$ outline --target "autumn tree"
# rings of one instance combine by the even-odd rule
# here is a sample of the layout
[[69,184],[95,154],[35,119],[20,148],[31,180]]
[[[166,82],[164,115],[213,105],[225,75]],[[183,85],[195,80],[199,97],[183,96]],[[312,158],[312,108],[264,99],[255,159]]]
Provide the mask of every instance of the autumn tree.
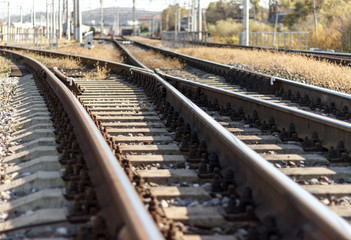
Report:
[[[306,0],[308,1],[302,0],[297,0],[292,6],[292,11],[288,13],[287,14],[283,21],[283,23],[291,29],[294,28],[294,27],[298,21],[305,21],[307,17],[308,16],[313,13],[313,4],[311,0]],[[290,1],[289,1],[290,3],[292,2]]]
[[[175,4],[177,5],[170,5],[164,10],[163,11],[161,15],[162,19],[162,29],[166,29],[167,21],[167,14],[168,16],[168,29],[166,30],[173,31],[174,31],[175,27],[175,11],[180,8],[181,10],[181,18],[187,16],[187,9],[183,8],[180,7],[179,4]],[[182,30],[184,30],[183,28]]]
[[241,19],[242,17],[242,13],[241,6],[242,4],[240,0],[236,0],[226,1],[221,0],[216,2],[211,2],[208,7],[206,13],[207,22],[211,24],[215,24],[217,21],[222,20],[229,18],[236,19]]
[[310,34],[309,42],[311,47],[318,47],[326,50],[329,49],[333,49],[339,51],[351,51],[351,2],[348,0],[315,0],[316,4],[317,20],[317,33],[314,28],[313,4],[313,0],[281,0],[280,3],[282,7],[286,7],[287,16],[284,18],[283,23],[292,30],[303,31],[308,31]]

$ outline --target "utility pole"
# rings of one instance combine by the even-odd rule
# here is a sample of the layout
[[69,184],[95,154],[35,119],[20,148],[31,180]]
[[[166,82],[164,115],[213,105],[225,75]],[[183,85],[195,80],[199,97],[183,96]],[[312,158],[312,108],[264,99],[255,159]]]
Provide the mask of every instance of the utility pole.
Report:
[[100,36],[103,37],[103,27],[104,29],[103,25],[104,27],[103,12],[103,0],[100,0],[100,26],[101,24],[100,31]]
[[[275,25],[273,39],[273,45],[272,43],[273,47],[274,47],[276,39],[277,30],[278,26],[278,5],[276,5],[276,12]],[[279,46],[278,47],[279,49]]]
[[22,25],[23,21],[22,8],[22,6],[20,6],[20,22]]
[[181,29],[181,9],[179,6],[178,11],[178,30],[180,33]]
[[112,35],[115,35],[116,33],[116,22],[117,14],[113,16],[112,32]]
[[34,28],[36,24],[36,20],[35,7],[35,0],[33,0],[33,23],[32,21],[33,25],[33,29]]
[[317,37],[318,35],[317,22],[316,9],[315,4],[315,0],[313,0],[313,9],[314,17],[314,21],[315,33]]
[[119,24],[120,14],[120,10],[118,7],[117,11],[116,22],[116,35],[120,35]]
[[187,31],[190,32],[191,31],[190,26],[191,28],[191,22],[190,24],[191,18],[191,16],[190,3],[188,4],[187,15]]
[[70,40],[70,17],[69,4],[69,0],[66,0],[66,39],[69,40]]
[[201,0],[198,0],[198,28],[199,36],[199,40],[202,40],[202,33],[201,35],[202,29],[202,11],[201,4]]
[[207,20],[206,13],[206,9],[203,9],[202,13],[203,17],[203,21],[204,25],[203,23],[204,29],[204,31],[207,32],[208,31],[207,26]]
[[40,15],[40,27],[43,27],[43,21],[44,17],[42,13]]
[[78,38],[77,29],[76,25],[77,27],[77,15],[78,17],[77,10],[77,6],[78,8],[77,3],[78,5],[77,0],[73,0],[73,39],[77,40]]
[[150,36],[152,37],[154,33],[154,17],[151,17],[151,35]]
[[49,13],[48,0],[46,0],[46,38],[50,37],[49,36]]
[[55,23],[56,25],[55,20],[55,0],[52,0],[52,32],[53,36],[55,36],[56,28]]
[[149,21],[149,34],[151,38],[152,35],[152,17]]
[[7,36],[7,43],[9,43],[9,36],[11,23],[10,14],[10,2],[8,2],[8,21]]
[[54,41],[56,29],[55,26],[55,2],[56,1],[52,0],[52,34],[51,32],[52,36],[52,41]]
[[132,12],[133,16],[133,24],[132,22],[133,26],[133,31],[132,35],[136,35],[135,32],[135,16],[136,18],[135,13],[135,0],[133,0],[133,11],[132,9],[133,13]]
[[82,42],[82,35],[81,26],[82,20],[81,3],[80,5],[81,0],[74,0],[74,5],[75,9],[74,10],[75,14],[74,15],[75,19],[74,20],[74,24],[75,40],[79,41],[77,42]]
[[192,32],[196,32],[196,0],[192,0],[192,25],[191,30]]
[[10,2],[8,2],[8,23],[7,32],[7,36],[6,41],[7,39],[7,45],[9,45],[10,41],[10,27],[11,25],[10,20],[11,22],[10,15]]
[[61,4],[61,0],[58,0],[58,6],[59,4],[58,9],[58,38],[61,39],[62,37],[62,19]]
[[244,6],[243,23],[244,27],[243,32],[243,44],[244,46],[248,46],[249,44],[249,0],[244,0]]
[[174,28],[177,33],[178,31],[178,6],[176,3],[175,8],[175,13],[174,24]]
[[10,20],[11,22],[10,15],[10,2],[8,2],[8,27],[10,27]]

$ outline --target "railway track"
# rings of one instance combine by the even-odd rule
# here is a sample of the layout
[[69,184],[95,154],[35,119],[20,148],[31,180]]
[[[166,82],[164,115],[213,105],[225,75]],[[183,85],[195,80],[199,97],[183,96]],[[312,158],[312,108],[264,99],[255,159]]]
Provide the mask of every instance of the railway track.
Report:
[[[161,239],[161,236],[143,207],[128,180],[123,174],[123,170],[116,163],[116,159],[92,121],[73,94],[46,67],[34,60],[12,52],[1,53],[18,61],[12,65],[12,74],[19,77],[17,86],[11,91],[12,99],[9,105],[14,107],[14,122],[11,127],[15,129],[6,135],[7,156],[1,158],[1,199],[0,206],[1,212],[0,233],[2,239],[26,239],[30,238],[41,239],[114,239],[118,236],[122,239]],[[96,139],[92,143],[83,139]],[[145,220],[149,220],[146,229]],[[134,221],[126,220],[135,217]],[[121,214],[117,218],[115,213]]]
[[[241,45],[227,44],[207,42],[203,42],[189,41],[188,44],[198,46],[208,47],[221,48],[247,49],[248,50],[266,50],[274,52],[284,52],[289,53],[298,54],[315,58],[316,59],[321,59],[338,64],[340,64],[346,66],[350,66],[351,64],[351,54],[349,53],[330,52],[326,51],[315,51],[301,50],[287,49],[267,48],[263,47],[245,46]],[[162,39],[157,39],[160,40]]]
[[[133,51],[143,51],[152,50],[160,53],[166,57],[176,58],[185,63],[187,65],[182,69],[162,69],[162,71],[169,75],[191,80],[229,90],[269,101],[286,105],[298,107],[304,110],[350,122],[350,116],[349,112],[351,100],[350,95],[322,88],[296,82],[276,77],[235,68],[231,66],[217,63],[189,56],[139,42],[134,42],[134,44],[128,44],[123,46],[119,43],[119,47]],[[128,59],[130,63],[142,67],[148,67],[143,64],[132,57]]]
[[[75,79],[74,83],[81,87],[76,89],[78,97],[93,119],[117,157],[128,176],[133,182],[141,198],[165,236],[175,238],[185,233],[183,239],[196,239],[200,236],[204,239],[218,239],[220,233],[223,239],[243,236],[255,239],[266,239],[272,237],[291,239],[307,237],[316,239],[349,238],[349,225],[339,218],[268,163],[262,156],[271,154],[273,158],[268,160],[280,166],[280,170],[292,176],[296,176],[296,181],[311,180],[309,174],[289,173],[297,169],[293,165],[301,167],[316,164],[327,164],[328,160],[313,152],[310,159],[305,159],[297,139],[286,139],[282,136],[283,141],[277,137],[282,131],[282,120],[285,116],[275,118],[275,123],[268,130],[256,124],[267,117],[261,111],[267,111],[268,106],[258,107],[258,103],[241,104],[249,101],[241,95],[235,101],[242,106],[243,113],[239,108],[239,116],[233,117],[233,108],[226,104],[233,101],[232,93],[226,92],[227,96],[221,98],[224,92],[174,78],[170,82],[200,106],[203,110],[197,107],[154,73],[124,65],[99,60],[103,64],[107,64],[116,74],[103,81]],[[257,150],[261,155],[254,152],[237,139],[239,138]],[[289,128],[288,137],[300,137],[300,133],[293,132]],[[259,116],[247,117],[254,107]],[[81,57],[82,62],[92,63],[97,60]],[[254,121],[243,123],[242,116]],[[202,111],[204,110],[219,122],[216,122]],[[318,119],[312,123],[319,127]],[[294,114],[299,115],[301,111],[295,110]],[[283,156],[290,160],[277,159]],[[277,207],[276,201],[283,203]],[[238,134],[238,138],[234,137],[232,133]],[[313,168],[318,172],[322,168]],[[316,119],[309,115],[311,121]],[[61,73],[61,78],[66,79]],[[297,123],[296,130],[300,127]],[[285,161],[287,166],[282,166]]]
[[[333,136],[335,129],[346,125],[340,122],[309,115],[297,110],[297,107],[310,111],[310,108],[287,101],[282,102],[280,98],[254,93],[245,92],[237,86],[232,86],[216,75],[212,76],[210,74],[202,73],[192,76],[188,72],[197,71],[190,68],[185,70],[165,70],[165,72],[177,73],[175,75],[189,76],[191,80],[216,87],[213,88],[175,77],[158,70],[156,72],[179,89],[187,96],[200,106],[204,107],[208,114],[211,115],[231,132],[246,143],[263,157],[296,181],[326,204],[341,216],[350,219],[346,209],[349,203],[348,196],[349,180],[349,161],[343,140],[349,138],[345,135],[342,141],[339,137],[345,130],[350,133],[350,126]],[[277,103],[285,107],[275,106],[282,111],[290,112],[284,117],[282,113],[275,115],[271,109],[267,115],[267,109],[260,109],[257,105],[264,101],[273,105]],[[241,106],[246,105],[245,109],[249,109],[253,115],[244,112],[243,108],[232,109],[232,102]],[[313,118],[327,122],[324,126],[320,126],[314,121],[310,122]],[[301,118],[293,121],[289,114],[300,114]],[[279,118],[284,118],[288,121],[280,119],[283,126],[277,128],[278,124],[274,120]],[[251,131],[257,138],[245,135],[245,126],[247,131]],[[127,48],[133,51],[137,51],[134,47],[127,45],[121,49]],[[325,134],[322,138],[317,134],[323,130]],[[247,102],[251,102],[254,106],[248,106]],[[325,126],[333,122],[332,126]],[[331,131],[326,133],[328,127]],[[262,136],[262,129],[265,134]],[[296,128],[297,124],[301,126]]]

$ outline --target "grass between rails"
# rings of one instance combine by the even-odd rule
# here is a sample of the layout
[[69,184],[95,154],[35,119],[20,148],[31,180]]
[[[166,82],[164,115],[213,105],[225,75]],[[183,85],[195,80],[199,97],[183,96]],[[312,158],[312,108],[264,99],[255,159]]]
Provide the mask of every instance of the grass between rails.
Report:
[[90,50],[89,49],[85,47],[81,47],[80,44],[73,40],[69,41],[64,42],[66,43],[61,44],[57,50],[59,52],[68,53],[78,55],[106,60],[117,62],[123,62],[123,58],[121,53],[118,49],[114,47],[112,43],[106,42],[104,43],[106,44],[99,44],[98,42],[94,41],[94,46],[95,47]]
[[[272,52],[264,50],[248,50],[224,48],[186,48],[184,49],[175,49],[177,52],[208,60],[225,64],[230,64],[240,68],[280,77],[299,82],[305,83],[330,89],[347,93],[351,93],[351,68],[331,63],[325,60],[319,60],[309,57],[290,53]],[[156,40],[138,37],[138,38],[134,40],[153,45],[160,45],[161,40]]]
[[146,51],[137,49],[139,50],[129,50],[131,54],[139,60],[145,65],[152,69],[158,68],[163,69],[181,69],[185,66],[179,59],[175,58],[167,58],[165,57],[161,54],[151,50]]
[[188,48],[184,49],[176,49],[177,52],[208,60],[225,64],[230,64],[245,69],[267,74],[309,84],[347,93],[351,93],[351,68],[349,67],[339,65],[323,60],[317,60],[309,57],[288,53],[276,53],[264,50],[248,50],[221,48]]
[[134,36],[129,38],[132,40],[137,41],[147,44],[151,45],[160,46],[162,47],[162,41],[160,40],[147,38],[145,37]]
[[78,69],[82,68],[81,64],[80,64],[78,59],[75,59],[71,57],[51,57],[45,56],[31,52],[27,51],[19,51],[23,54],[31,58],[33,58],[37,60],[45,65],[49,68],[57,67],[58,68],[65,68]]
[[[45,56],[26,51],[20,51],[24,54],[41,62],[49,68],[56,67],[60,69],[73,69],[78,70],[83,73],[83,78],[88,79],[93,79],[100,80],[106,78],[110,70],[106,66],[102,66],[99,63],[95,64],[93,69],[89,71],[86,71],[79,59],[75,59],[72,57],[62,57],[58,58]],[[118,50],[114,48],[112,44],[97,44],[93,49],[89,50],[86,48],[80,46],[80,44],[74,41],[70,41],[65,44],[61,44],[59,48],[55,51],[90,57],[95,58],[113,61],[120,62],[123,60],[122,56]]]
[[53,68],[56,67],[59,69],[73,69],[79,71],[83,74],[83,78],[86,79],[94,79],[99,80],[106,79],[110,69],[107,68],[107,66],[102,66],[97,62],[94,66],[94,68],[88,71],[86,71],[85,67],[81,64],[79,59],[75,59],[72,57],[61,57],[59,58],[55,57],[51,57],[45,56],[31,52],[27,51],[19,51],[23,54],[27,56],[35,59],[42,63],[49,68]]
[[9,60],[3,57],[0,57],[0,77],[5,77],[10,73],[11,69],[9,65]]

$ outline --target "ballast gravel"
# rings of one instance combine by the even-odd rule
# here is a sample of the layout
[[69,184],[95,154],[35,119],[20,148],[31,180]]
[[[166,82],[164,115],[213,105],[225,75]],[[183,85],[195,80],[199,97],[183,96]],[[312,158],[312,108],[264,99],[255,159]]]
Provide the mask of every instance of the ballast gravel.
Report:
[[[12,153],[8,148],[12,145],[8,144],[8,143],[12,133],[16,130],[10,127],[15,120],[14,111],[14,107],[10,105],[10,101],[14,95],[14,91],[18,84],[18,78],[12,77],[1,77],[0,80],[0,160]],[[1,176],[2,170],[0,166],[0,174],[2,180],[2,174]]]

